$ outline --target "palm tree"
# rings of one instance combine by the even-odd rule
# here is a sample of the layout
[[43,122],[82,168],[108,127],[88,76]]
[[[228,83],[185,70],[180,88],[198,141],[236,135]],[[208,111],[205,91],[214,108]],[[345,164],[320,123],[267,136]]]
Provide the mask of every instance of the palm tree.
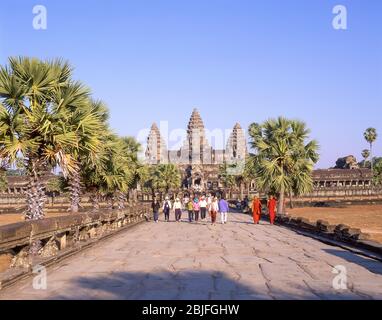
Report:
[[314,164],[318,161],[318,145],[315,139],[306,143],[310,132],[306,127],[305,123],[295,120],[289,120],[280,116],[278,119],[271,119],[260,125],[255,123],[250,126],[249,131],[252,147],[256,152],[255,158],[256,162],[255,168],[257,185],[264,190],[273,191],[279,195],[278,204],[278,213],[284,213],[284,205],[285,193],[303,193],[313,189],[313,182],[311,176]]
[[219,179],[222,183],[225,189],[226,188],[231,188],[235,186],[236,184],[236,182],[235,175],[232,174],[230,169],[232,169],[232,166],[227,164],[224,164],[220,166],[219,171]]
[[137,167],[136,167],[134,180],[133,182],[133,186],[138,189],[145,190],[149,189],[150,175],[150,167],[151,166],[140,163],[139,162]]
[[179,170],[177,166],[173,164],[161,164],[152,167],[151,172],[151,176],[150,183],[153,193],[157,191],[164,191],[167,195],[171,189],[175,189],[180,188],[181,184],[181,175]]
[[[125,177],[127,184],[127,189],[133,192],[133,197],[135,201],[137,197],[136,191],[141,178],[142,172],[142,165],[139,160],[138,155],[141,149],[141,144],[133,137],[122,137],[120,141],[121,145],[121,150],[123,157]],[[118,195],[120,200],[120,205],[124,201],[126,197],[123,193],[118,191]]]
[[362,152],[362,156],[364,159],[364,166],[366,169],[367,161],[367,160],[370,156],[370,150],[366,149],[365,148]]
[[[226,192],[236,186],[239,180],[238,176],[233,174],[235,168],[235,164],[229,164],[225,163],[219,167],[219,181],[221,181]],[[232,196],[229,193],[228,197]]]
[[126,151],[123,139],[122,139],[111,133],[106,132],[102,142],[102,146],[95,163],[84,163],[84,166],[82,170],[83,179],[86,189],[92,193],[91,199],[93,204],[93,210],[99,210],[99,201],[101,196],[109,196],[114,202],[114,198],[118,200],[118,208],[123,211],[124,207],[124,203],[126,200],[126,194],[133,180],[133,176],[134,172],[131,169],[130,156]]
[[151,191],[152,198],[153,197],[155,196],[155,192],[157,189],[153,182],[153,173],[155,169],[155,166],[153,166],[145,164],[140,164],[135,173],[136,177],[137,187],[139,186],[142,190],[147,191]]
[[374,184],[377,185],[382,185],[382,158],[380,157],[378,157],[374,159]]
[[378,137],[376,129],[371,127],[365,130],[364,136],[365,140],[369,143],[370,147],[371,168],[372,172],[373,170],[373,148],[372,150],[373,144],[377,138]]
[[82,89],[79,83],[75,83],[77,89],[70,92],[76,92],[76,97],[71,98],[71,103],[66,106],[72,110],[69,124],[76,128],[78,144],[73,146],[71,151],[75,160],[81,165],[71,172],[68,179],[68,188],[70,192],[70,199],[71,203],[70,210],[75,213],[78,212],[81,198],[81,190],[83,186],[81,179],[80,170],[81,166],[95,164],[99,155],[102,143],[100,132],[108,132],[108,127],[107,123],[108,115],[108,111],[106,106],[100,101],[93,101],[88,97],[88,93]]
[[6,174],[6,171],[1,168],[0,169],[0,192],[3,192],[7,190],[8,186],[8,182]]
[[26,219],[40,219],[44,217],[44,206],[46,199],[44,187],[41,176],[58,165],[66,176],[76,168],[76,163],[70,151],[72,146],[78,143],[76,129],[66,124],[71,112],[61,105],[57,97],[63,88],[69,85],[72,70],[69,65],[61,60],[47,61],[20,57],[20,58],[9,58],[9,66],[0,67],[0,158],[6,159],[10,164],[14,164],[21,157],[24,161],[29,181],[26,192],[27,202]]
[[256,172],[256,161],[253,154],[249,154],[249,155],[246,159],[244,170],[243,175],[242,173],[243,180],[247,187],[247,196],[249,197],[251,183],[255,180]]

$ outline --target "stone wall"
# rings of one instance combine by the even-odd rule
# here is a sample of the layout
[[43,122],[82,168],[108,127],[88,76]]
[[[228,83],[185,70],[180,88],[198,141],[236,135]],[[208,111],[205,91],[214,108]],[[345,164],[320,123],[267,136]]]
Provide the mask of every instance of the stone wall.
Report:
[[48,265],[64,257],[82,249],[102,239],[111,235],[119,230],[149,219],[150,205],[146,203],[137,203],[139,204],[128,206],[125,211],[107,210],[97,213],[84,213],[44,219],[35,221],[28,221],[2,226],[0,228],[0,289],[5,286],[10,285],[18,279],[32,272],[33,266],[38,265]]
[[[21,194],[0,194],[0,214],[11,213],[21,213],[25,211],[26,207],[26,200],[25,195]],[[53,198],[47,194],[45,208],[47,212],[65,212],[70,208],[70,203],[69,196],[65,195],[58,195]],[[91,199],[89,194],[81,195],[81,204],[80,211],[84,211],[91,207],[92,205]],[[110,206],[110,200],[101,198],[99,203],[101,208],[105,208]]]
[[329,202],[382,202],[382,188],[360,187],[329,187],[327,188],[322,188],[316,189],[310,194],[299,197],[293,197],[293,201],[297,203],[306,203]]
[[328,222],[323,220],[319,220],[315,222],[312,222],[305,218],[297,217],[291,217],[287,215],[276,215],[276,224],[282,225],[297,231],[301,231],[310,235],[316,236],[324,241],[328,241],[329,243],[349,245],[353,247],[370,251],[378,255],[378,259],[382,259],[382,244],[370,240],[370,235],[362,232],[360,229],[355,228],[342,224],[336,225],[332,225]]

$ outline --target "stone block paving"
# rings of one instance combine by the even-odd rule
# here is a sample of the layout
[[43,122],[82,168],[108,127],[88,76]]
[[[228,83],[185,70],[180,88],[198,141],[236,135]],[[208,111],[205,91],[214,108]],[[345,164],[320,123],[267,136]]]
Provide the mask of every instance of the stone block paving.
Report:
[[[115,299],[168,300],[178,299],[219,300],[300,299],[318,300],[323,299],[382,299],[382,263],[295,233],[288,229],[263,222],[259,225],[253,225],[249,216],[231,213],[228,224],[212,226],[206,222],[190,224],[186,222],[177,223],[173,222],[145,223],[135,228],[125,231],[63,261],[47,270],[48,290],[35,290],[32,286],[32,278],[24,280],[9,288],[0,291],[0,299]],[[335,276],[332,269],[336,266],[344,266],[347,271],[347,290],[335,290],[332,283]]]

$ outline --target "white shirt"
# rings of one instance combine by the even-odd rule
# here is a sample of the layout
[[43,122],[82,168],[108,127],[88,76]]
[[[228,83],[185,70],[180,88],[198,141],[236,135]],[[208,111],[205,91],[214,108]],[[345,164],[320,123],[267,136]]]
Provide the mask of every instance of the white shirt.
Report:
[[205,200],[201,200],[199,204],[201,208],[206,208],[207,206],[207,201]]
[[218,212],[219,210],[219,206],[217,201],[213,201],[210,206],[210,211],[213,211]]
[[176,201],[175,203],[174,201],[174,207],[173,208],[174,210],[178,209],[182,209],[182,203],[180,201]]

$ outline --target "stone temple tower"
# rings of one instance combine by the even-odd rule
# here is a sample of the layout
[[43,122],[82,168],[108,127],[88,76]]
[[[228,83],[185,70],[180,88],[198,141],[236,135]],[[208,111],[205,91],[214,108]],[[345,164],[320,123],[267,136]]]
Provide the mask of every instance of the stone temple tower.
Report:
[[225,155],[225,159],[227,163],[235,163],[245,161],[246,155],[247,157],[248,152],[244,130],[242,128],[239,123],[236,123],[230,136],[227,143],[226,151]]
[[181,150],[182,163],[187,163],[195,165],[207,163],[211,158],[211,148],[206,137],[204,124],[202,119],[197,109],[194,109],[191,116],[187,129],[187,137]]
[[234,164],[237,166],[231,166],[232,174],[239,174],[244,168],[245,160],[248,153],[246,140],[244,131],[238,123],[234,127],[230,135],[225,149],[213,147],[210,145],[225,137],[218,136],[219,132],[208,132],[205,128],[203,121],[200,114],[197,109],[194,109],[189,120],[185,136],[181,135],[184,140],[180,149],[168,149],[157,125],[153,124],[147,139],[146,159],[146,163],[152,165],[163,163],[170,163],[174,164],[179,168],[182,175],[182,188],[189,189],[193,189],[197,191],[210,190],[214,190],[222,186],[219,178],[220,166],[225,163],[228,164]]
[[151,164],[155,164],[168,163],[168,153],[166,145],[164,141],[161,136],[158,126],[154,123],[151,128],[149,135],[147,139],[147,147],[145,155],[146,159],[146,163]]

